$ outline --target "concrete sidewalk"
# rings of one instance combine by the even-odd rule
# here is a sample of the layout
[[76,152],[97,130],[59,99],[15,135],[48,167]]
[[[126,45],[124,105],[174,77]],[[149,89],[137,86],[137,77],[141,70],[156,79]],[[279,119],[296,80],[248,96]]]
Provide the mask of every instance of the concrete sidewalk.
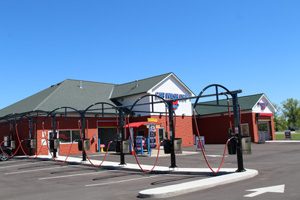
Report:
[[[141,198],[163,198],[181,195],[222,185],[231,183],[241,181],[252,178],[258,175],[258,170],[248,169],[244,172],[235,172],[237,168],[222,168],[219,173],[226,175],[220,175],[215,177],[211,177],[195,181],[186,182],[184,183],[178,184],[155,188],[144,190],[139,192],[138,196]],[[153,171],[155,173],[168,173],[191,174],[195,174],[212,173],[208,168],[171,168],[163,166],[156,166]],[[116,162],[104,161],[101,167],[108,168],[127,170],[136,171],[141,171],[140,167],[136,164],[132,164],[120,165]],[[91,165],[89,161],[82,161],[81,158],[69,157],[66,162],[83,164],[87,165]],[[142,165],[143,170],[152,170],[153,166],[146,165]],[[103,161],[95,160],[90,160],[95,166],[99,165]],[[60,156],[55,160],[60,161],[65,161],[66,156]],[[51,156],[40,156],[37,158],[46,159],[51,159]]]
[[266,141],[266,143],[300,143],[300,140],[269,140],[271,141]]

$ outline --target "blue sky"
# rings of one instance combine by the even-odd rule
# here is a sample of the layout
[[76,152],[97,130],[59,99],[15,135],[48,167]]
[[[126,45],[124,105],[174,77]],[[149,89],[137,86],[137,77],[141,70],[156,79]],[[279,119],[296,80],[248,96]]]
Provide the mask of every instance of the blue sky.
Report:
[[279,104],[288,98],[300,99],[299,85],[300,59],[300,1],[294,0],[253,0],[249,1],[231,0],[215,0],[211,1],[195,0],[97,0],[93,1],[59,0],[27,1],[15,0],[0,0],[0,68],[1,72],[0,85],[1,92],[0,109],[35,93],[67,78],[114,83],[121,83],[169,72],[173,72],[197,94],[207,85],[213,83],[220,83],[232,90],[243,89],[243,95],[265,92],[272,102]]

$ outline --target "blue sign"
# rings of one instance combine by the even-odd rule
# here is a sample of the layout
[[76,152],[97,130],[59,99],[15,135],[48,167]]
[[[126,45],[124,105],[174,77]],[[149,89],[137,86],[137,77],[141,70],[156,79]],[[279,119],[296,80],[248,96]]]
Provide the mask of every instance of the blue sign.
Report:
[[187,98],[189,97],[189,95],[181,94],[171,93],[157,92],[154,94],[164,99],[169,100],[174,100],[178,99]]

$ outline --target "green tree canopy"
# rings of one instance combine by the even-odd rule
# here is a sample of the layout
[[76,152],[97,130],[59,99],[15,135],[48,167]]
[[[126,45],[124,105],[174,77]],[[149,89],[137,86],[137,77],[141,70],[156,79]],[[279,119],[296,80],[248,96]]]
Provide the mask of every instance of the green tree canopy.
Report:
[[288,127],[287,121],[285,117],[283,116],[281,107],[276,104],[273,104],[277,111],[274,114],[275,130],[278,131],[283,131],[287,129]]
[[300,128],[300,104],[299,100],[293,99],[294,98],[290,98],[288,99],[282,103],[282,110],[283,114],[287,121],[287,124],[290,129],[295,129]]

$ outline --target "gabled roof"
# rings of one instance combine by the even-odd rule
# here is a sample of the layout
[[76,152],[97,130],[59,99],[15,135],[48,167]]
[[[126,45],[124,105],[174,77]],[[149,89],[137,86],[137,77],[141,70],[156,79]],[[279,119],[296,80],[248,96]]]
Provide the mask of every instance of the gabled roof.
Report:
[[144,93],[145,93],[155,86],[160,82],[172,74],[173,73],[168,73],[164,74],[148,78],[140,80],[138,80],[123,84],[115,85],[113,92],[112,91],[111,99],[115,99],[128,96]]
[[[222,113],[228,112],[228,107],[210,106],[204,105],[202,104],[207,104],[216,105],[216,101],[210,101],[206,102],[202,102],[197,105],[195,109],[198,114],[201,115],[208,115]],[[238,100],[241,110],[242,111],[251,111],[253,108],[263,96],[266,96],[262,93],[258,94],[256,94],[252,95],[239,97]],[[226,99],[221,99],[223,100],[219,100],[219,104],[223,106],[227,106],[228,104]],[[232,105],[232,101],[230,98],[230,105]]]
[[52,86],[38,93],[24,99],[1,110],[0,111],[0,117],[6,116],[6,115],[14,113],[20,113],[38,110],[51,111],[56,108],[64,106],[67,106],[82,110],[86,108],[90,105],[97,102],[102,102],[113,103],[109,98],[110,95],[115,84],[100,83],[87,81],[73,80],[67,79],[67,80]]

